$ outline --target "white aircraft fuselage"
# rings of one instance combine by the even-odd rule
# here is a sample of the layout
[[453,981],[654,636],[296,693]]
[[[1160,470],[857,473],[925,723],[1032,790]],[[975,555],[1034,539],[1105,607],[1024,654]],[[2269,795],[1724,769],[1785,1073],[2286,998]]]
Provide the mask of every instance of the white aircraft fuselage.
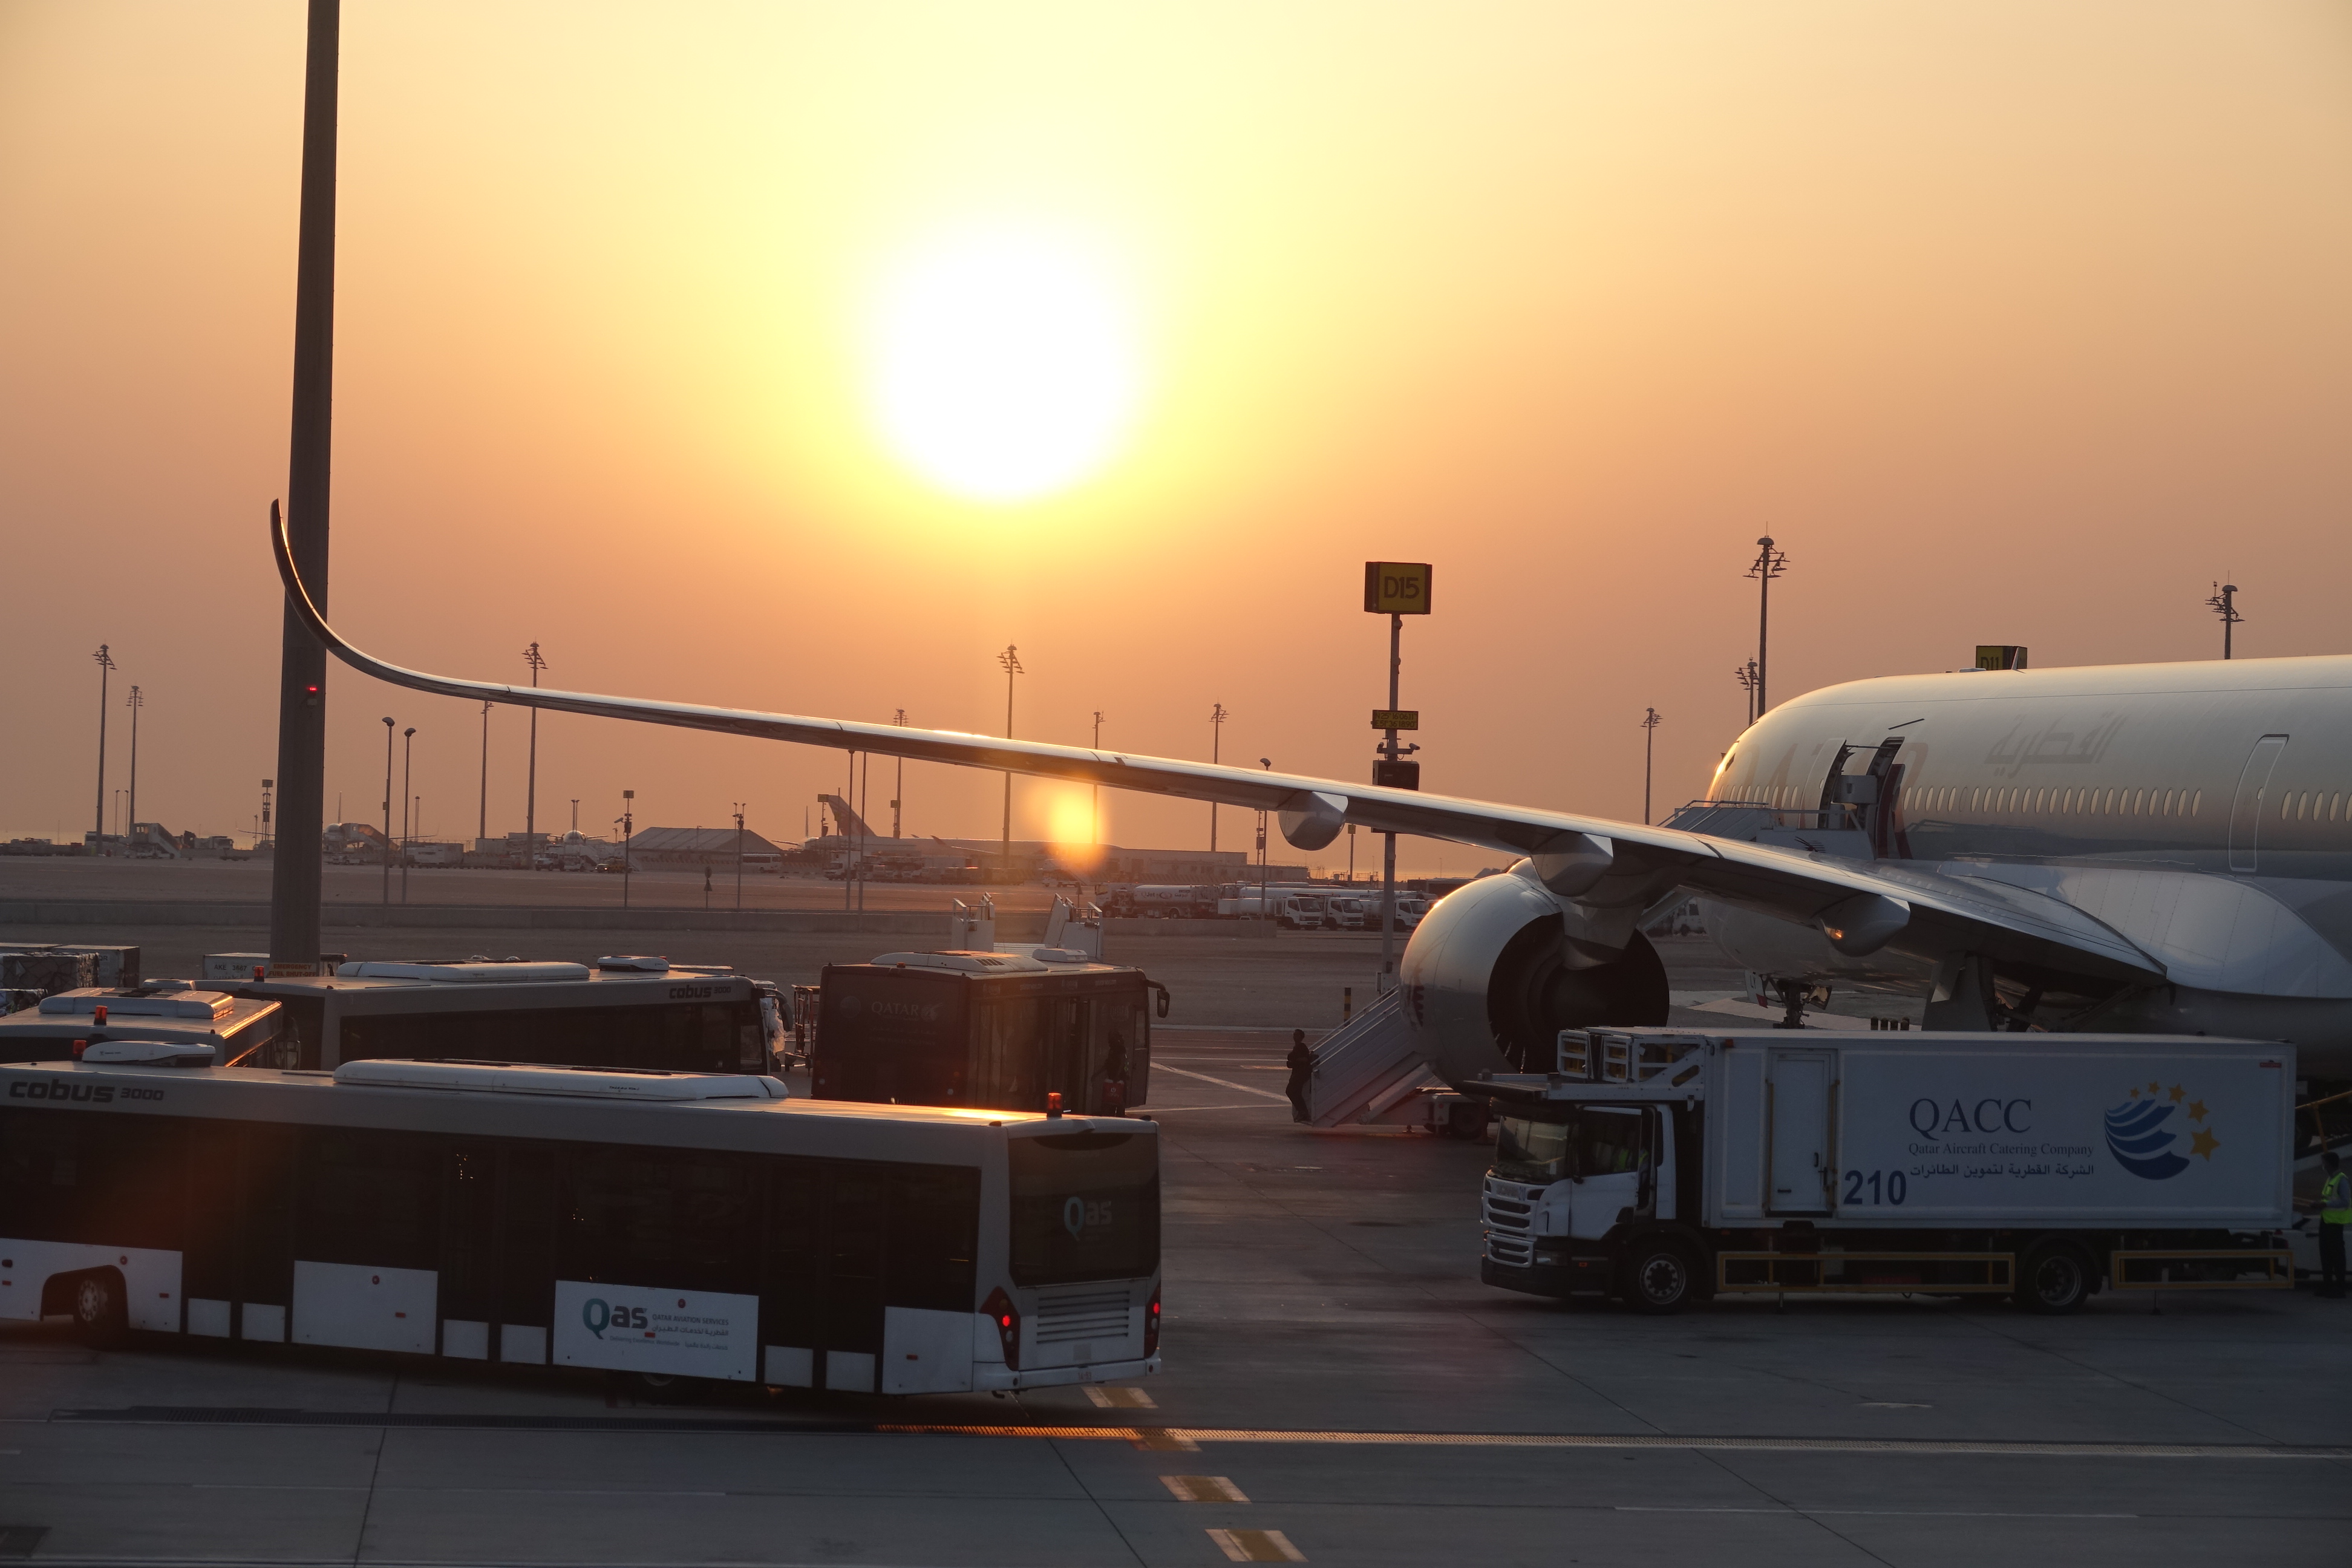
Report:
[[[2072,987],[2063,973],[2021,973],[2002,982],[2011,997],[2038,983],[2059,1007],[2096,1013],[2095,1026],[2282,1037],[2341,1057],[2352,1048],[2352,656],[1901,676],[1811,691],[1766,714],[1723,758],[1707,798],[1763,807],[1754,841],[1863,859],[1916,862],[1947,875],[2024,889],[2083,910],[2163,965],[2162,984]],[[1863,978],[1952,987],[1953,966],[1893,947],[1860,958],[1842,955],[1814,926],[1708,901],[1707,921],[1727,955],[1759,974],[1807,979]]]

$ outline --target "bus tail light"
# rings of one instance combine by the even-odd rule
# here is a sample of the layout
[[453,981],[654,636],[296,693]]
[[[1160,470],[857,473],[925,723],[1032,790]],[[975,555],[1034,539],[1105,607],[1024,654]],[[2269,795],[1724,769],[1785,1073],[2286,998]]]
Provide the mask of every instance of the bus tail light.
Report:
[[1004,1362],[1008,1368],[1019,1370],[1020,1318],[1017,1309],[1005,1290],[1000,1287],[992,1291],[983,1309],[993,1321],[999,1333]]
[[1161,1317],[1160,1288],[1156,1285],[1147,1310],[1144,1326],[1144,1355],[1148,1358],[1157,1353],[1159,1349]]
[[1045,1113],[1049,1119],[1061,1117],[1063,1113],[1062,1095],[1057,1091],[1048,1092],[1046,1099],[1046,1105]]

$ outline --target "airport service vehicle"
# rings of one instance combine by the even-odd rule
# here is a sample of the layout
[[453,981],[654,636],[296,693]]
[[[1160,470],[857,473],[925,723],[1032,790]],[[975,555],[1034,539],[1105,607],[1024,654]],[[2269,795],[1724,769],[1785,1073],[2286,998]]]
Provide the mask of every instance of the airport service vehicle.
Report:
[[1106,913],[1124,918],[1210,918],[1217,912],[1218,890],[1214,886],[1162,885],[1138,885],[1110,889],[1105,898]]
[[437,694],[1007,772],[1271,812],[1292,847],[1313,853],[1349,827],[1448,839],[1513,856],[1508,873],[1481,877],[1435,902],[1401,955],[1399,981],[1417,1001],[1402,1024],[1422,1058],[1455,1082],[1549,1058],[1560,1028],[1664,1025],[1668,976],[1642,929],[1645,916],[1696,897],[1712,937],[1799,1007],[1809,986],[1868,980],[1926,995],[1931,1030],[2048,1029],[2287,1039],[2318,1094],[2352,1083],[2352,655],[2027,670],[2020,649],[1980,649],[1997,668],[1867,679],[1824,688],[1771,705],[1726,754],[1703,800],[1656,825],[1354,782],[1076,746],[456,679],[399,668],[355,648],[320,616],[297,572],[281,517],[270,535],[289,608],[340,659],[380,679]]
[[1325,917],[1327,924],[1339,930],[1360,930],[1376,922],[1379,900],[1342,895],[1328,895],[1325,901]]
[[1564,1031],[1559,1071],[1469,1085],[1494,1100],[1499,1119],[1496,1163],[1484,1183],[1485,1282],[1536,1294],[1614,1293],[1643,1311],[1669,1312],[1714,1291],[1880,1290],[2008,1294],[2032,1311],[2070,1312],[2102,1286],[2292,1285],[2292,1145],[2296,1067],[2291,1046],[2191,1037],[2074,1035],[1698,1034],[1666,1030]]
[[595,964],[475,960],[442,963],[345,963],[331,976],[268,978],[233,988],[238,996],[278,1001],[285,1011],[269,1067],[330,1069],[352,1060],[404,1058],[455,1058],[698,1072],[766,1072],[776,1040],[750,980],[721,970],[673,967],[663,958],[614,955]]
[[278,1002],[233,997],[217,991],[197,989],[183,981],[158,981],[133,987],[77,989],[41,998],[37,1006],[0,1018],[0,1062],[69,1061],[76,1058],[76,1045],[132,1040],[170,1041],[206,1048],[218,1065],[252,1064],[272,1045],[284,1012]]
[[1244,885],[1237,897],[1220,898],[1216,911],[1221,918],[1272,919],[1278,927],[1292,929],[1319,929],[1326,921],[1324,896],[1274,888],[1261,891]]
[[[1168,993],[1137,968],[1100,963],[1078,951],[1036,948],[1024,952],[988,952],[886,953],[867,964],[827,965],[820,977],[820,1026],[811,1057],[812,1092],[819,1099],[1043,1111],[1054,1094],[1067,1110],[1105,1113],[1148,1102],[1153,995],[1164,1017]],[[1114,1035],[1126,1056],[1124,1100],[1114,1105],[1108,1069]]]
[[325,1073],[115,1063],[0,1068],[0,1317],[69,1312],[100,1338],[132,1330],[500,1362],[887,1394],[1012,1389],[1132,1376],[1158,1370],[1159,1209],[1157,1128],[1149,1123],[793,1101],[773,1078],[368,1059]]

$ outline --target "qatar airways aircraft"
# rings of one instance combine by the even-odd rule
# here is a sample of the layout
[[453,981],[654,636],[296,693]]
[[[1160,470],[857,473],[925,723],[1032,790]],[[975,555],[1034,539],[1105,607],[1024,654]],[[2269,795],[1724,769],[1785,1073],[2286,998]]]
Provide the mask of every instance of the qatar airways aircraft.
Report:
[[272,541],[291,607],[339,658],[382,681],[443,695],[908,757],[1274,811],[1290,844],[1308,852],[1329,845],[1346,826],[1448,839],[1521,856],[1509,870],[1444,898],[1412,933],[1399,968],[1405,1014],[1427,1058],[1454,1081],[1528,1062],[1567,1026],[1665,1023],[1667,976],[1640,929],[1649,910],[1695,894],[1727,952],[1749,969],[1791,984],[1866,978],[1927,988],[1928,1027],[2161,1031],[2288,1039],[2311,1078],[2352,1079],[2352,656],[1988,672],[1874,679],[1816,690],[1768,713],[1726,754],[1705,801],[1663,826],[1117,752],[441,678],[384,663],[342,640],[308,597],[273,505]]

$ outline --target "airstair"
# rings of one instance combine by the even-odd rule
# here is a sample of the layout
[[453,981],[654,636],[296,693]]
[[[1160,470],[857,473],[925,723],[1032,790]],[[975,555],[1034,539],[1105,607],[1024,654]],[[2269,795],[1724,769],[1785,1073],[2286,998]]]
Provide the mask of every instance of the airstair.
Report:
[[1417,1047],[1400,1002],[1401,991],[1383,995],[1317,1047],[1308,1100],[1311,1124],[1325,1128],[1376,1122],[1422,1123],[1426,1118],[1423,1091],[1442,1084]]

